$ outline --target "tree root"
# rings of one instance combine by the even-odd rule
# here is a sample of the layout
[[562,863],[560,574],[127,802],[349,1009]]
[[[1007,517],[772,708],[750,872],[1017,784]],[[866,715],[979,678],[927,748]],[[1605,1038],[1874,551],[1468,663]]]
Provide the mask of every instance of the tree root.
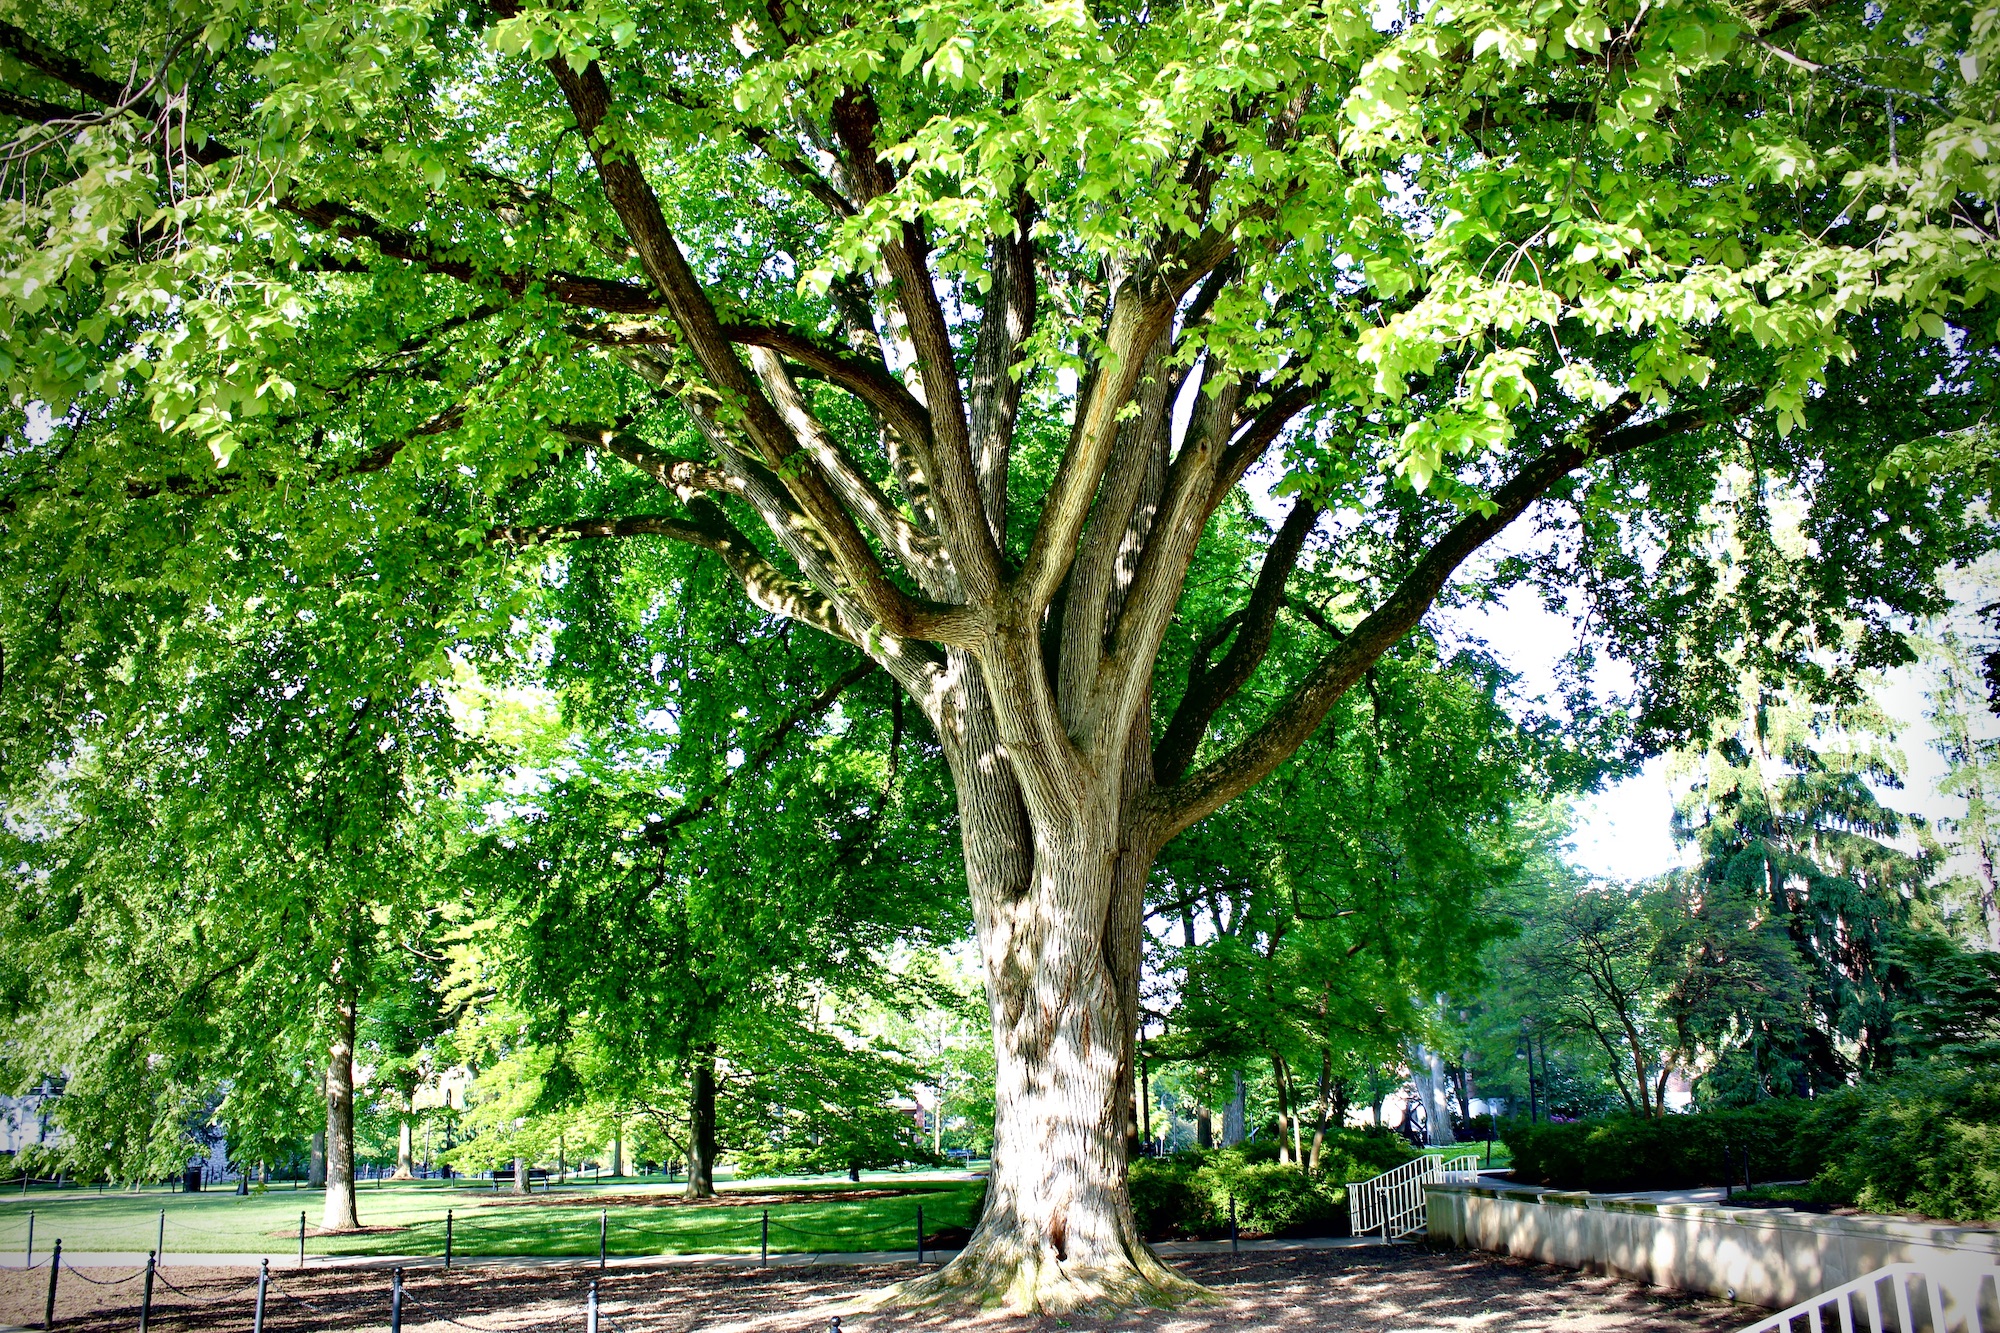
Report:
[[1145,1245],[1107,1259],[1062,1261],[1038,1249],[1020,1250],[1013,1246],[976,1241],[944,1268],[877,1294],[866,1302],[870,1310],[953,1307],[1025,1314],[1063,1315],[1080,1312],[1107,1315],[1135,1308],[1171,1308],[1216,1302],[1217,1294],[1173,1269]]

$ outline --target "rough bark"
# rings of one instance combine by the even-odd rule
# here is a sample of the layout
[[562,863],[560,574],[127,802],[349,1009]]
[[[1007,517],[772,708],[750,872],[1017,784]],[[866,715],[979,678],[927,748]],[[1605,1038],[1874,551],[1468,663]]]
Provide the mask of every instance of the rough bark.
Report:
[[528,1159],[517,1155],[513,1160],[512,1182],[511,1191],[518,1195],[524,1195],[530,1192],[529,1169]]
[[622,1117],[614,1120],[613,1127],[613,1135],[609,1153],[610,1159],[610,1176],[621,1177],[625,1174]]
[[704,1045],[698,1048],[692,1063],[688,1176],[684,1194],[690,1198],[705,1198],[714,1196],[713,1174],[716,1154],[715,1053],[713,1045]]
[[959,796],[962,840],[982,954],[996,1056],[996,1132],[986,1205],[974,1235],[951,1265],[903,1289],[905,1301],[970,1299],[1017,1309],[1058,1311],[1103,1305],[1180,1302],[1201,1296],[1201,1289],[1163,1264],[1136,1231],[1126,1190],[1128,1143],[1134,1117],[1139,912],[1155,848],[1123,829],[1118,807],[1132,772],[1126,763],[1092,781],[1022,783],[1008,756],[1020,749],[999,709],[987,707],[986,674],[966,656],[957,656],[966,706],[940,712],[940,731]]
[[334,1031],[330,1045],[326,1082],[326,1115],[325,1194],[321,1230],[329,1233],[359,1229],[355,1192],[354,1097],[353,1057],[356,1014],[355,1000],[351,992],[341,995],[335,1004]]
[[312,1136],[309,1155],[307,1182],[309,1188],[322,1188],[326,1183],[326,1137],[323,1130],[317,1130]]

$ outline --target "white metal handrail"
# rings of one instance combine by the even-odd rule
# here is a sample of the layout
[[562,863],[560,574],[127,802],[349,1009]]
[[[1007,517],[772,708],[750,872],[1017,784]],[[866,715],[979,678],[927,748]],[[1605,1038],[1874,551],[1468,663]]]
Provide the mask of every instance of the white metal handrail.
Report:
[[1770,1316],[1748,1327],[1742,1333],[1882,1333],[1985,1333],[2000,1328],[2000,1269],[1989,1267],[1937,1268],[1913,1264],[1891,1264]]
[[1357,1236],[1379,1233],[1384,1240],[1397,1239],[1425,1229],[1427,1222],[1426,1185],[1433,1183],[1472,1183],[1477,1181],[1479,1157],[1471,1154],[1448,1160],[1442,1156],[1426,1154],[1367,1181],[1347,1184],[1352,1234]]

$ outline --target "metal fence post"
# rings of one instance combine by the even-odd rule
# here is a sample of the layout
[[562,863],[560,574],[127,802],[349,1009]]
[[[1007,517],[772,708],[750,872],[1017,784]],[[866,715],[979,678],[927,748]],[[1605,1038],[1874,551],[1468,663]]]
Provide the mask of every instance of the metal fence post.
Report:
[[150,1305],[154,1282],[156,1255],[149,1252],[144,1279],[139,1324],[139,1333],[147,1333],[150,1320]]
[[303,1268],[305,1261],[306,1214],[302,1209],[300,1216],[298,1238],[299,1267]]
[[44,1330],[51,1329],[53,1325],[58,1275],[61,1261],[62,1243],[61,1238],[57,1238],[53,1246],[45,1309]]
[[1231,1248],[1232,1254],[1239,1252],[1239,1238],[1236,1205],[1232,1192],[1228,1197]]
[[452,1265],[453,1243],[453,1211],[448,1208],[447,1213],[445,1232],[445,1246],[444,1255],[446,1270],[450,1269]]
[[261,1262],[253,1320],[253,1333],[263,1333],[266,1294],[269,1278],[269,1260],[266,1256]]
[[390,1324],[390,1333],[401,1333],[401,1319],[403,1295],[403,1270],[399,1267],[393,1270],[392,1285],[392,1304]]
[[600,1209],[599,1265],[601,1271],[606,1265],[608,1226],[608,1210]]
[[917,1262],[920,1267],[924,1261],[924,1239],[923,1212],[921,1204],[916,1204],[916,1242]]
[[760,1267],[768,1267],[768,1245],[770,1221],[768,1208],[762,1211],[760,1235]]
[[158,1225],[158,1234],[156,1248],[156,1253],[164,1256],[164,1228],[166,1217],[166,1211],[163,1207],[159,1212]]
[[35,1210],[30,1210],[28,1214],[28,1224],[26,1250],[24,1261],[24,1271],[32,1266],[32,1261],[35,1217]]
[[599,1306],[598,1279],[591,1279],[589,1286],[586,1323],[586,1333],[598,1333],[599,1323]]

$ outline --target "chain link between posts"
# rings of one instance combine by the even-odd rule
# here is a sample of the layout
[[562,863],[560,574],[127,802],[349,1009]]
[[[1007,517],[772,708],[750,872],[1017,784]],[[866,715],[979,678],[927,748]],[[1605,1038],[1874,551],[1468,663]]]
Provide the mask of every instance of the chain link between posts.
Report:
[[[403,1302],[429,1311],[440,1321],[477,1333],[515,1333],[515,1330],[503,1330],[484,1325],[469,1323],[446,1314],[437,1307],[413,1295],[407,1285],[403,1290]],[[568,1328],[579,1321],[579,1316],[572,1315],[563,1317],[555,1323],[536,1323],[520,1333],[536,1333],[540,1330]]]
[[143,1275],[146,1270],[143,1265],[132,1273],[114,1280],[99,1280],[90,1277],[78,1268],[66,1266],[63,1272],[68,1276],[76,1278],[92,1285],[105,1287],[122,1285]]
[[205,1297],[190,1293],[179,1287],[166,1277],[163,1267],[155,1266],[155,1277],[157,1282],[184,1298],[202,1305],[213,1305],[226,1303],[241,1298],[245,1293],[255,1291],[257,1284],[255,1280],[236,1290],[217,1297]]

